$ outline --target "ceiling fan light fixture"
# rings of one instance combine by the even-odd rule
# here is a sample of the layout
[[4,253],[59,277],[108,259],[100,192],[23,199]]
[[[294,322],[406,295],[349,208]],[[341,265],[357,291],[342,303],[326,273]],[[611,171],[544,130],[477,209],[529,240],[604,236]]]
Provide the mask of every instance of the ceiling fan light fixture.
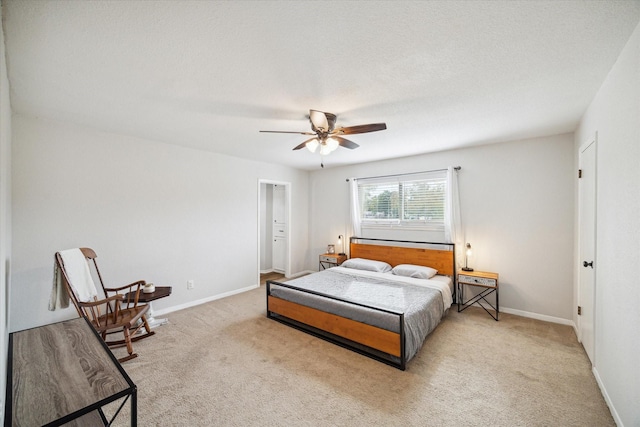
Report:
[[334,151],[334,150],[338,148],[339,144],[339,141],[334,138],[331,137],[327,137],[322,140],[320,144],[320,154],[323,155],[327,155]]
[[[295,146],[293,150],[299,150],[306,146],[310,152],[315,153],[320,146],[319,152],[321,156],[328,155],[339,147],[343,147],[350,150],[360,147],[356,143],[345,138],[341,135],[348,135],[366,133],[384,130],[387,128],[385,123],[375,123],[335,128],[337,116],[335,114],[311,109],[308,116],[311,126],[311,132],[305,131],[268,131],[262,130],[259,132],[297,134],[306,135],[312,135],[313,137]],[[322,161],[320,166],[324,167]]]
[[308,142],[305,144],[308,150],[312,152],[314,154],[319,144],[317,140],[318,139],[312,139],[312,140]]
[[328,147],[329,151],[330,152],[331,152],[338,148],[339,144],[338,140],[334,139],[336,138],[328,137],[326,140],[326,146]]

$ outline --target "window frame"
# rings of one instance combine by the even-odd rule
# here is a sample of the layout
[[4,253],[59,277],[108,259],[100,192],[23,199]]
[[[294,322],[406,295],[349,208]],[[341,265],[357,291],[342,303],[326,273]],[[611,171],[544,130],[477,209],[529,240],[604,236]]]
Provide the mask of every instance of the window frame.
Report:
[[[357,184],[358,188],[358,199],[360,210],[360,222],[363,229],[394,229],[425,231],[444,231],[444,218],[447,186],[448,186],[446,169],[437,171],[423,172],[409,174],[393,175],[381,177],[359,179]],[[406,196],[405,189],[409,183],[413,184],[418,182],[425,182],[431,185],[436,184],[442,185],[442,191],[439,191],[437,197],[441,199],[438,203],[441,203],[440,208],[442,212],[441,218],[436,220],[413,220],[403,219],[406,211]],[[365,212],[365,204],[363,188],[377,186],[381,194],[388,189],[396,188],[400,202],[398,208],[398,217],[381,219],[367,218]]]

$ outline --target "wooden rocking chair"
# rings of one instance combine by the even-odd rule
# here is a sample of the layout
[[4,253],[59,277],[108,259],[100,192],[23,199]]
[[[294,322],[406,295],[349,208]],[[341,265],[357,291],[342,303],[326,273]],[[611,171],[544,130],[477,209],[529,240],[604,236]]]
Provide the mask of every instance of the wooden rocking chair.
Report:
[[[79,248],[86,261],[86,265],[65,265],[65,255],[69,261],[68,253],[76,250],[62,251],[55,254],[56,263],[61,273],[61,279],[79,315],[87,318],[109,347],[127,347],[128,356],[118,359],[122,362],[135,358],[137,354],[133,352],[132,343],[155,334],[149,327],[146,316],[149,309],[148,305],[138,305],[138,297],[145,284],[143,279],[118,288],[106,288],[96,262],[96,254],[91,248]],[[95,285],[91,277],[90,266],[92,262],[100,282],[105,298],[98,299]],[[124,334],[123,339],[115,340],[107,340],[107,336],[112,334]],[[133,301],[125,301],[124,295],[130,292],[136,295]],[[138,335],[138,331],[142,333],[142,327],[146,333]],[[111,297],[108,293],[114,293]]]

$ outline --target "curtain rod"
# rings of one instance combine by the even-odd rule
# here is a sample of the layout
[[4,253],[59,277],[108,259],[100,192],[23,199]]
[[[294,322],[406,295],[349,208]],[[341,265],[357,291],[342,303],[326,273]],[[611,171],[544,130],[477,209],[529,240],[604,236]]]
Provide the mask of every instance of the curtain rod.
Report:
[[[354,178],[355,180],[364,179],[383,178],[409,175],[433,172],[447,171],[449,169],[445,168],[444,169],[440,169],[425,171],[408,173],[400,174],[396,174],[377,176],[368,177]],[[456,166],[455,165],[454,170],[458,171],[461,170],[461,166]],[[349,179],[346,179],[346,182],[349,182]]]

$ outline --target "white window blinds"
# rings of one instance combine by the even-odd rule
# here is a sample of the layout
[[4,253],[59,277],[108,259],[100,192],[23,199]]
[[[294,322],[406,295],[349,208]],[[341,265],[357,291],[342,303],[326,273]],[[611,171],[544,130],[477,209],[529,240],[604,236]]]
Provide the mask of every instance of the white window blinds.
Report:
[[444,224],[444,207],[447,182],[446,170],[372,178],[360,178],[357,182],[361,221],[363,226],[402,226],[424,228],[442,228]]

